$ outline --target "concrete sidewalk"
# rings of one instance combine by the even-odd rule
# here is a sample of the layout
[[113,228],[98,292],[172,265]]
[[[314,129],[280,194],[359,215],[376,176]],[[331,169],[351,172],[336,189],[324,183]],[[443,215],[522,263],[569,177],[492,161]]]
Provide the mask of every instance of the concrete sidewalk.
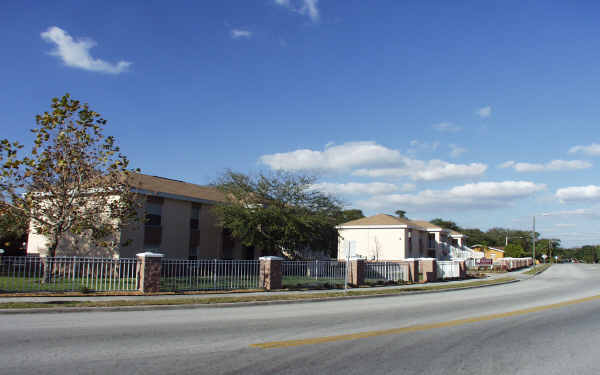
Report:
[[[80,302],[91,301],[128,301],[178,299],[202,299],[222,297],[236,297],[264,295],[308,294],[335,292],[343,291],[343,289],[328,289],[324,290],[311,290],[299,291],[295,290],[287,291],[234,292],[212,293],[178,294],[154,295],[88,296],[52,296],[52,295],[36,297],[21,296],[7,297],[0,297],[0,303],[21,302],[51,302],[74,301]],[[418,284],[378,287],[364,288],[349,288],[349,290],[367,290],[371,291],[400,289],[407,290],[429,286],[442,285],[455,285],[458,287],[463,284],[475,281],[492,280],[507,277],[513,277],[519,279],[526,279],[532,276],[520,274],[528,269],[518,271],[514,272],[491,274],[485,279],[470,279],[451,281],[445,281],[422,284]]]

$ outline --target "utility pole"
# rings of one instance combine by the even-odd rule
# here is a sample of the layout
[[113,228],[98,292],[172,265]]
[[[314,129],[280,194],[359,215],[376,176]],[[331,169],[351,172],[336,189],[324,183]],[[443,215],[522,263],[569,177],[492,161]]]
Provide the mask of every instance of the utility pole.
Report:
[[508,228],[506,232],[505,247],[508,245],[509,232]]
[[535,216],[533,216],[533,223],[532,240],[533,244],[532,248],[533,254],[533,268],[535,269],[535,232]]

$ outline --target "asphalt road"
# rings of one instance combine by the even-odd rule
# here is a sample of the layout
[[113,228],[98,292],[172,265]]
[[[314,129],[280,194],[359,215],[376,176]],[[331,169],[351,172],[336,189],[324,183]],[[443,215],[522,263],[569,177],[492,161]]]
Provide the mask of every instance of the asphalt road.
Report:
[[600,374],[600,296],[600,266],[566,264],[556,265],[535,278],[517,283],[477,289],[407,296],[282,305],[154,311],[5,315],[0,317],[0,374],[7,374],[262,374],[554,374]]

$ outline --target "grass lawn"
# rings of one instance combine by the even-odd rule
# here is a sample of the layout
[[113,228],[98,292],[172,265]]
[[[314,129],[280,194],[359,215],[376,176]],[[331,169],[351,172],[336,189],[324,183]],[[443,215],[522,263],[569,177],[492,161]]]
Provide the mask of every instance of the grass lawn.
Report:
[[314,277],[290,276],[282,276],[282,284],[284,289],[295,288],[306,288],[310,287],[319,288],[343,288],[345,282],[344,278],[326,279],[323,278],[319,279],[315,279]]
[[232,277],[228,276],[210,277],[212,276],[202,277],[161,277],[160,284],[161,291],[173,291],[196,290],[229,290],[233,289],[237,290],[242,289],[257,289],[259,285],[258,275],[253,275],[246,278]]
[[112,280],[108,279],[99,280],[82,278],[54,278],[48,283],[43,283],[42,277],[14,277],[0,276],[0,292],[6,293],[15,292],[50,292],[73,291],[115,290],[135,290],[137,285],[135,279],[131,278],[127,279]]

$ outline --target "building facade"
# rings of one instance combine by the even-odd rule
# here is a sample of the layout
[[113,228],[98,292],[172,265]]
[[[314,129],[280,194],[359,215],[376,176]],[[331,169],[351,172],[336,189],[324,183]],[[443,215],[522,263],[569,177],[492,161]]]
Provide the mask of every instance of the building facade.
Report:
[[[254,259],[260,256],[260,252],[252,248],[245,247],[231,237],[228,232],[218,225],[217,220],[212,211],[213,205],[224,202],[224,196],[215,188],[160,177],[134,173],[130,181],[133,191],[139,194],[142,203],[138,213],[139,222],[129,225],[120,233],[116,234],[113,240],[117,245],[112,248],[100,248],[92,246],[88,242],[79,240],[73,236],[68,236],[59,243],[56,255],[77,256],[133,257],[137,253],[148,251],[161,253],[170,258],[187,259]],[[48,246],[48,240],[34,231],[30,231],[27,247],[28,254],[46,255]]]
[[345,259],[350,251],[350,256],[359,256],[371,260],[400,260],[410,258],[420,258],[425,257],[441,259],[449,259],[451,246],[462,248],[465,236],[458,232],[443,228],[429,222],[420,220],[411,220],[384,214],[380,214],[355,220],[337,226],[339,235],[338,250],[338,259]]

